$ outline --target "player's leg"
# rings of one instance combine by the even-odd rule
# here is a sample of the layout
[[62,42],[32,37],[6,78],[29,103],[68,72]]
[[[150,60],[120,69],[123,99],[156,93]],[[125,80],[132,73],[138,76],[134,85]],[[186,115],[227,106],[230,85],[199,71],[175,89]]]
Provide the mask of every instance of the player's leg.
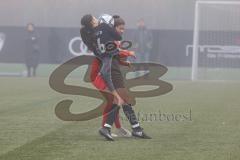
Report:
[[[110,97],[106,97],[108,103],[106,105],[103,111],[102,127],[106,122],[108,112],[111,110],[113,100],[112,97],[108,96]],[[93,83],[96,87],[97,88],[102,91],[104,90],[105,91],[110,92],[107,89],[106,83],[105,82],[99,74],[94,81]],[[114,121],[116,128],[121,128],[121,126],[119,116],[119,111],[116,116],[115,123]]]
[[[107,86],[101,75],[99,75],[100,67],[101,60],[100,62],[100,60],[96,58],[92,63],[91,68],[91,80],[94,86],[98,89],[102,91],[108,91],[107,88]],[[107,102],[106,106],[103,111],[102,127],[104,128],[104,126],[107,122],[106,123],[108,115],[108,114],[111,110],[113,103],[113,96],[106,96],[105,99],[106,97],[108,104]],[[116,128],[120,129],[121,127],[119,116],[119,109],[116,114],[115,120],[115,124]],[[116,134],[115,136],[117,136]]]
[[[113,104],[111,109],[106,116],[107,116],[106,121],[106,122],[104,125],[103,129],[106,128],[110,131],[112,124],[111,125],[111,120],[117,120],[116,123],[117,127],[121,127],[120,124],[119,115],[118,117],[119,112],[119,108],[121,108],[117,105],[121,105],[124,103],[120,96],[118,94],[115,88],[116,86],[113,84],[111,72],[112,68],[112,56],[111,58],[107,57],[105,57],[101,59],[102,63],[102,66],[100,71],[103,82],[107,85],[107,89],[111,92],[113,96],[113,100],[112,102]],[[100,134],[104,136],[109,140],[111,140],[110,138],[102,133]],[[112,101],[108,99],[108,102],[110,102]],[[119,107],[116,107],[117,106]]]
[[107,116],[108,112],[110,112],[112,105],[113,104],[110,103],[106,104],[106,105],[104,109],[103,108],[102,117],[102,127],[104,127],[105,122],[106,124]]
[[119,95],[120,95],[125,102],[122,106],[124,114],[125,114],[131,125],[132,129],[132,136],[133,136],[146,139],[150,139],[152,137],[147,136],[143,131],[143,129],[140,125],[138,121],[138,119],[135,113],[131,104],[131,99],[128,92],[126,88],[118,88],[117,90]]
[[117,104],[113,104],[110,110],[107,114],[106,122],[105,123],[101,129],[100,128],[99,133],[103,136],[108,140],[113,141],[113,137],[111,135],[111,129],[116,118],[116,116],[120,108]]
[[[120,121],[119,110],[118,108],[116,115],[114,123],[115,123],[116,129],[116,133],[111,133],[111,136],[114,137],[131,137],[131,132],[126,129],[123,127],[122,126]],[[112,107],[112,100],[111,98],[113,97],[109,97],[107,98],[106,96],[106,98],[108,101],[108,103],[104,109],[103,112],[102,127],[104,127],[104,125],[108,122],[106,122]]]

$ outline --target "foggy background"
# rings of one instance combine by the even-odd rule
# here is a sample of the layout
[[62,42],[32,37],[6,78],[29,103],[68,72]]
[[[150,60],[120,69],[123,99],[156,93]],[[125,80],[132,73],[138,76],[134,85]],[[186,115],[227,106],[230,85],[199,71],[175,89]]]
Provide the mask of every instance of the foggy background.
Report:
[[[192,62],[192,51],[194,20],[195,4],[196,0],[132,0],[128,1],[124,0],[119,1],[107,0],[17,0],[0,0],[0,36],[4,37],[4,43],[0,51],[0,63],[9,64],[25,64],[24,56],[25,52],[26,25],[30,22],[35,24],[37,33],[39,37],[39,51],[40,55],[39,64],[60,64],[68,60],[85,52],[81,47],[82,43],[79,39],[80,20],[82,16],[89,13],[97,17],[104,13],[113,15],[117,14],[123,17],[126,22],[126,32],[124,35],[124,40],[129,40],[133,41],[133,36],[137,29],[137,20],[143,18],[147,27],[153,36],[153,44],[150,52],[148,61],[160,63],[168,67],[177,67],[174,77],[182,77],[179,79],[189,79]],[[201,45],[240,46],[240,8],[237,4],[235,7],[218,6],[204,7],[201,13],[201,21],[200,26],[201,35],[199,40]],[[217,68],[221,67],[236,68],[240,68],[240,57],[238,54],[230,55],[222,55],[222,52],[228,51],[229,48],[225,49],[220,48],[221,52],[220,58],[207,52],[200,55],[199,62],[199,67],[206,67]],[[184,74],[178,74],[180,69],[187,67],[189,71],[184,71]],[[135,53],[140,57],[139,53]],[[230,48],[231,50],[236,48]]]
[[0,26],[25,26],[29,22],[34,22],[37,26],[54,27],[80,27],[80,19],[83,15],[87,13],[91,13],[96,16],[98,16],[103,13],[115,14],[119,14],[126,20],[127,24],[127,28],[136,28],[136,21],[140,18],[144,18],[146,22],[148,27],[152,29],[165,29],[172,30],[170,29],[185,30],[193,30],[195,0],[122,0],[120,1],[108,0],[42,0],[0,0]]

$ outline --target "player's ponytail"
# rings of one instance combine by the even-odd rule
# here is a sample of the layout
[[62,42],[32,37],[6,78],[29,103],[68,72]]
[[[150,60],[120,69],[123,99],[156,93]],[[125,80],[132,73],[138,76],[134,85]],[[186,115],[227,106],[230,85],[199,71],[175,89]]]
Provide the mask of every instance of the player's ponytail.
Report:
[[93,16],[89,14],[88,14],[84,16],[83,16],[81,20],[81,24],[82,26],[80,30],[80,34],[82,39],[84,43],[88,48],[89,50],[94,51],[95,46],[96,42],[95,44],[95,38],[94,31],[91,21],[92,23],[93,17]]

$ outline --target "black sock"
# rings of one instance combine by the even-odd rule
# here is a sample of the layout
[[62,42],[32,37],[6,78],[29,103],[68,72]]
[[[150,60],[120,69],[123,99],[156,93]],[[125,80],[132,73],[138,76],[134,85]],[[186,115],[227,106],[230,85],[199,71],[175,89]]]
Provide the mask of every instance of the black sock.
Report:
[[111,111],[109,113],[108,111],[106,122],[104,125],[104,127],[111,128],[111,127],[113,124],[115,120],[117,113],[120,108],[117,104],[113,104],[112,107]]
[[130,104],[126,104],[122,106],[123,108],[123,110],[130,123],[131,124],[133,129],[140,129],[140,126],[135,113],[134,110],[133,110],[131,105]]

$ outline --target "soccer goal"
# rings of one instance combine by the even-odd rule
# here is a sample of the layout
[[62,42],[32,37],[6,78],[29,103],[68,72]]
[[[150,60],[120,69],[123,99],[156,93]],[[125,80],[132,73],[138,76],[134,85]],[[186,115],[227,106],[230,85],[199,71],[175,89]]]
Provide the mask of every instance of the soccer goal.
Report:
[[194,80],[240,80],[240,1],[197,1],[195,5],[194,33],[193,40],[193,47],[191,79]]

